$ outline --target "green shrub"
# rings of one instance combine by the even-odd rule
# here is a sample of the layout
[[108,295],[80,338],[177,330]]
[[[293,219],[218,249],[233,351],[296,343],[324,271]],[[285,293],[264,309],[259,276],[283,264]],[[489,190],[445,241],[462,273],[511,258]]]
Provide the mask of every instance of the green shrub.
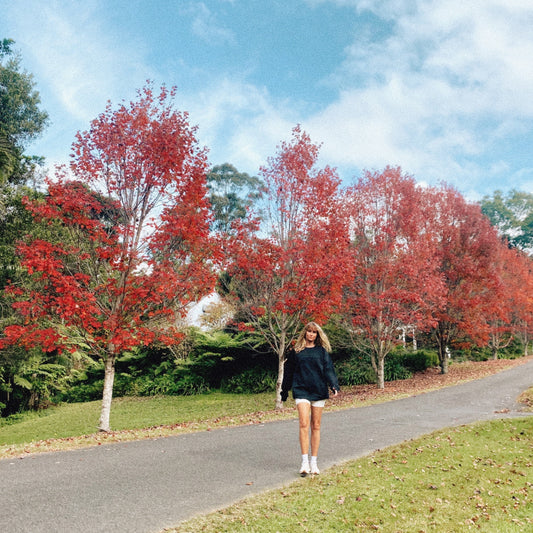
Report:
[[183,376],[175,382],[171,392],[168,394],[187,396],[206,393],[210,391],[209,384],[200,376],[189,374]]
[[515,359],[523,356],[525,351],[525,347],[521,341],[517,339],[513,339],[509,346],[501,349],[498,353],[498,357],[501,359]]
[[272,371],[260,367],[256,367],[244,371],[234,376],[224,379],[221,384],[221,390],[226,393],[245,394],[254,394],[275,391],[277,378]]
[[[151,373],[128,380],[127,386],[118,387],[118,395],[133,396],[176,395],[183,395],[185,396],[206,393],[210,390],[209,385],[203,377],[190,372],[189,368],[181,366],[168,372],[155,374]],[[122,376],[120,380],[125,379]]]
[[492,354],[490,348],[486,347],[479,347],[475,346],[468,350],[464,350],[464,353],[469,360],[477,362],[486,361],[492,358]]
[[79,382],[60,394],[57,395],[55,399],[58,403],[64,402],[73,403],[93,401],[101,399],[103,390],[103,379],[87,382]]
[[376,375],[369,361],[362,360],[362,359],[353,357],[336,365],[336,370],[340,386],[351,386],[376,383]]
[[430,350],[419,350],[411,352],[402,352],[402,365],[412,372],[419,372],[437,366],[439,363],[437,352]]
[[153,377],[148,375],[144,375],[131,380],[129,383],[128,388],[124,390],[124,396],[151,396],[155,394],[153,391],[154,383]]
[[384,372],[384,381],[393,381],[411,378],[412,376],[412,372],[404,366],[402,364],[400,359],[396,357],[385,357]]

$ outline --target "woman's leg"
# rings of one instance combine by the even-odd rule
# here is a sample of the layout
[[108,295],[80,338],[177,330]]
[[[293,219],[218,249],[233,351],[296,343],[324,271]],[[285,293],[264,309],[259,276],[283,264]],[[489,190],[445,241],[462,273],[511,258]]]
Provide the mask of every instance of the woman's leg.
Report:
[[312,457],[317,457],[320,444],[320,434],[321,422],[323,407],[316,407],[312,406],[311,409],[311,453]]
[[300,469],[300,474],[305,477],[310,471],[309,459],[308,455],[309,451],[309,436],[310,418],[311,406],[309,401],[299,401],[297,404],[297,408],[299,416],[299,435],[302,457],[302,463]]
[[310,403],[306,401],[302,401],[297,404],[297,408],[299,416],[299,437],[302,455],[307,455],[309,451],[309,431],[310,423],[311,407]]

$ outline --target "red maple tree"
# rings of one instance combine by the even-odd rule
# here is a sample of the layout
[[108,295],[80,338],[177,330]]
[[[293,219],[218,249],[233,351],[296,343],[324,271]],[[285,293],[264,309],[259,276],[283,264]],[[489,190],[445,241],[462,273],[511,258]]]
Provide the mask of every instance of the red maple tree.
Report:
[[433,206],[433,213],[431,223],[435,237],[435,254],[439,263],[439,270],[445,282],[445,289],[443,293],[446,302],[442,308],[435,308],[433,315],[437,324],[433,332],[437,343],[442,374],[448,372],[448,349],[453,344],[464,346],[472,342],[480,344],[487,342],[490,334],[490,317],[495,317],[498,306],[498,292],[501,281],[498,269],[498,251],[502,244],[495,229],[483,215],[478,204],[467,202],[459,192],[448,186],[427,191]]
[[533,301],[531,297],[533,286],[533,280],[532,269],[533,265],[531,257],[521,250],[514,248],[509,248],[505,242],[500,247],[498,258],[501,286],[497,296],[497,303],[494,307],[495,312],[489,322],[491,328],[490,333],[489,346],[492,351],[493,359],[497,359],[499,350],[508,346],[515,337],[521,339],[525,349],[526,356],[533,323]]
[[510,345],[513,339],[513,309],[516,299],[522,300],[515,290],[520,272],[513,272],[514,268],[519,265],[516,251],[508,248],[503,242],[495,251],[494,257],[496,273],[490,297],[486,300],[488,304],[495,303],[486,307],[486,318],[489,332],[488,343],[493,359],[498,359],[498,352]]
[[413,177],[402,174],[400,168],[387,167],[381,172],[365,172],[356,184],[346,191],[346,204],[349,208],[352,249],[352,259],[355,271],[352,285],[345,292],[343,312],[349,330],[369,346],[372,365],[376,373],[378,388],[384,388],[384,364],[386,356],[401,339],[400,330],[406,327],[423,330],[434,324],[428,309],[439,305],[443,285],[432,248],[431,235],[427,227],[429,206],[421,189],[417,187]]
[[174,91],[162,87],[158,96],[154,95],[152,87],[148,85],[138,93],[137,100],[113,109],[110,102],[102,114],[92,122],[88,131],[78,134],[72,148],[71,176],[65,169],[57,171],[54,181],[48,180],[48,194],[44,202],[28,202],[27,206],[37,219],[59,225],[67,237],[59,243],[44,239],[27,239],[19,248],[23,265],[34,278],[35,286],[32,290],[11,289],[17,300],[15,306],[25,318],[24,324],[7,328],[4,341],[43,346],[46,350],[87,347],[92,355],[105,361],[105,377],[99,430],[108,431],[116,357],[125,350],[159,341],[168,344],[179,342],[181,335],[176,326],[176,317],[185,312],[187,305],[212,290],[215,282],[213,267],[216,251],[209,235],[210,214],[205,179],[207,167],[205,150],[198,147],[194,128],[189,125],[188,116],[173,109]]
[[291,143],[283,142],[278,148],[277,156],[268,159],[268,166],[261,168],[261,176],[267,188],[266,218],[261,225],[242,225],[229,247],[231,259],[227,272],[231,280],[230,287],[243,320],[263,339],[278,356],[278,374],[276,396],[276,408],[282,408],[281,389],[286,353],[305,321],[312,320],[322,321],[340,303],[343,285],[349,272],[350,265],[346,258],[348,238],[347,229],[338,194],[340,179],[332,167],[316,168],[320,148],[311,142],[310,137],[297,126],[293,129]]

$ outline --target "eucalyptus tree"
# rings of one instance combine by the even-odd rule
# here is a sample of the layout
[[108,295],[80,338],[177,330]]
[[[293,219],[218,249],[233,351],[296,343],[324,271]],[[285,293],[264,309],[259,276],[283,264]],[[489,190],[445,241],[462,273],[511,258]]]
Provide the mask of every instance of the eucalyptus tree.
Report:
[[42,133],[48,122],[48,114],[40,108],[41,100],[32,74],[22,69],[20,55],[13,50],[14,41],[10,39],[2,39],[0,43],[0,183],[6,182],[13,183],[24,183],[34,169],[35,165],[42,162],[41,158],[26,155],[25,151],[29,144]]
[[257,211],[257,204],[261,199],[265,190],[264,182],[258,177],[250,175],[244,172],[239,172],[236,167],[228,163],[214,166],[206,175],[209,193],[209,197],[214,217],[212,226],[214,230],[227,233],[231,230],[232,223],[236,220],[246,218],[248,208],[254,207]]
[[481,208],[483,213],[497,229],[500,235],[507,240],[512,247],[518,248],[527,252],[531,255],[533,252],[533,194],[513,189],[506,194],[498,190],[491,196],[485,196],[481,202]]

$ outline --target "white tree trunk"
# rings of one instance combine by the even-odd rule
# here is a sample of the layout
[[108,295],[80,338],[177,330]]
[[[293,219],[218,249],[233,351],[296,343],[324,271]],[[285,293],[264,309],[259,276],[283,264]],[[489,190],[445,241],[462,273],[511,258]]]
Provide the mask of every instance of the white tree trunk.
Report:
[[105,370],[103,394],[102,400],[101,411],[98,430],[102,432],[110,432],[110,412],[113,393],[113,389],[115,370],[115,355],[109,355],[105,363]]
[[384,371],[385,357],[380,355],[377,360],[377,386],[380,390],[385,388],[385,380]]
[[283,381],[284,373],[284,365],[285,359],[284,354],[279,354],[278,359],[278,375],[276,387],[276,396],[275,409],[279,410],[283,409],[283,403],[281,399],[281,390]]

